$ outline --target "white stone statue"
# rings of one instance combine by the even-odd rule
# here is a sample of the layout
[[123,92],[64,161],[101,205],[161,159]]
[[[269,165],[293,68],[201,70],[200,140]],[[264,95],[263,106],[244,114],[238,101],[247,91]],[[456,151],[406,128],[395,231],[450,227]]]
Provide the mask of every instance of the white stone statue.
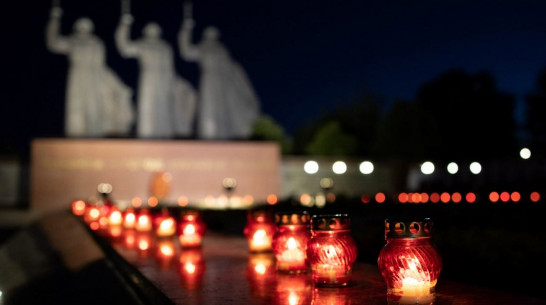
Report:
[[50,14],[50,18],[46,28],[46,41],[48,49],[55,53],[64,54],[68,56],[70,66],[68,74],[66,93],[65,118],[65,135],[69,137],[85,137],[126,136],[130,131],[134,116],[131,102],[132,90],[121,81],[113,71],[106,66],[105,59],[105,52],[103,43],[97,36],[93,35],[93,22],[87,18],[79,18],[74,25],[74,32],[69,36],[61,36],[60,31],[60,19],[63,11],[58,7],[52,7]]
[[194,26],[193,18],[186,16],[179,33],[179,46],[181,55],[185,60],[197,62],[201,72],[199,83],[197,119],[197,138],[204,139],[217,139],[221,140],[234,139],[244,139],[251,136],[253,124],[257,120],[260,110],[259,101],[245,72],[241,66],[231,58],[227,49],[219,40],[219,31],[214,27],[208,27],[204,30],[202,40],[196,45],[192,44],[192,30]]
[[177,136],[184,137],[191,137],[195,111],[196,97],[195,90],[187,81],[176,75],[172,48],[167,42],[161,39],[161,27],[155,23],[148,23],[143,30],[143,37],[132,42],[130,38],[130,31],[133,17],[125,12],[122,16],[115,35],[116,45],[121,55],[126,58],[135,58],[139,60],[140,71],[137,98],[137,110],[138,114],[137,127],[137,137],[142,138],[169,138]]

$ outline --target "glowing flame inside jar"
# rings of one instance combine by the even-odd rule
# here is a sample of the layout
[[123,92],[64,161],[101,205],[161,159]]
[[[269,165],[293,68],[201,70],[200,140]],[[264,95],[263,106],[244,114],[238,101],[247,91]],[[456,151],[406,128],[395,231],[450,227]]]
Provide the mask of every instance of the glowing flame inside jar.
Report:
[[171,218],[167,218],[160,221],[160,224],[156,232],[157,236],[162,237],[170,236],[174,235],[174,234],[176,230],[175,221]]
[[406,259],[408,268],[400,268],[399,273],[399,278],[401,278],[401,287],[399,288],[401,297],[399,300],[399,304],[429,304],[433,302],[434,296],[433,292],[430,290],[435,286],[436,282],[427,280],[428,276],[423,272],[419,262],[417,259],[409,257],[401,257],[402,260]]
[[146,214],[142,214],[144,215],[139,215],[138,218],[136,225],[136,230],[141,231],[150,231],[152,228],[152,222],[151,224],[150,216]]
[[267,232],[263,229],[258,229],[252,236],[252,238],[250,242],[250,246],[251,250],[255,251],[259,251],[266,250],[271,248],[271,237],[267,235]]
[[123,225],[125,228],[130,229],[134,228],[135,227],[136,219],[136,215],[132,212],[127,212],[127,214],[125,214]]
[[120,211],[119,210],[116,210],[112,211],[109,217],[109,224],[112,226],[118,226],[122,224],[122,215]]
[[202,237],[198,234],[197,229],[195,224],[190,223],[190,224],[185,225],[182,230],[182,234],[179,236],[179,240],[182,247],[195,247],[200,246],[202,241]]

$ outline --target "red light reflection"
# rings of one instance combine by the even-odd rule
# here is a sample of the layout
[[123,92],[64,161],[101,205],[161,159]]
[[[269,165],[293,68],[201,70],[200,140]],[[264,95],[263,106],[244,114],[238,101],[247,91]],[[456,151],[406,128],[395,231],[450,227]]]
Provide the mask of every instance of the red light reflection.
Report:
[[312,292],[312,303],[310,304],[317,305],[346,305],[351,304],[351,300],[347,294],[347,290],[343,288],[330,288],[328,289],[314,288]]
[[277,277],[276,295],[275,293],[276,300],[275,304],[290,305],[298,305],[309,304],[311,303],[312,285],[311,281],[309,277],[305,275],[294,275],[278,274]]
[[198,288],[202,285],[204,275],[206,267],[205,260],[203,259],[202,248],[194,248],[190,249],[181,251],[178,262],[178,268],[179,274],[181,278],[181,283],[184,288],[190,290],[194,290]]
[[246,271],[246,277],[249,283],[252,295],[259,296],[263,297],[263,296],[267,295],[268,286],[272,284],[276,273],[274,261],[274,255],[270,253],[253,253],[249,255],[249,259]]

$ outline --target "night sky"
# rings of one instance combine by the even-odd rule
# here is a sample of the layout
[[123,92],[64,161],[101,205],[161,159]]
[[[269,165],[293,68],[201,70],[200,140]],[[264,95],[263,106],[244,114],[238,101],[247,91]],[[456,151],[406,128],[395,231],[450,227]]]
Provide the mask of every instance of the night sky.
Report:
[[[239,61],[247,72],[261,101],[262,112],[273,117],[289,133],[334,108],[340,103],[347,103],[365,89],[385,100],[385,107],[395,99],[411,100],[420,86],[450,69],[457,68],[470,73],[488,71],[494,76],[501,91],[513,93],[519,105],[514,111],[517,120],[521,120],[521,103],[526,95],[532,91],[539,71],[546,66],[546,1],[338,1],[229,1],[194,1],[195,30],[194,41],[200,39],[201,30],[208,25],[216,25],[222,33],[221,38],[235,60]],[[45,48],[44,31],[49,13],[50,1],[35,1],[4,2],[2,65],[5,85],[0,92],[3,118],[0,129],[3,150],[26,151],[30,138],[62,136],[63,124],[64,95],[68,65],[65,56],[51,53]],[[111,0],[68,1],[61,0],[64,11],[62,33],[70,34],[73,22],[80,16],[88,16],[95,22],[96,34],[106,43],[108,65],[136,92],[138,65],[135,59],[122,59],[115,48],[113,35],[119,19],[119,2]],[[176,38],[182,19],[183,1],[165,0],[145,1],[132,1],[132,11],[136,20],[133,26],[133,38],[140,37],[142,26],[149,21],[158,22],[163,28],[164,38],[172,44],[176,54],[176,71],[197,87],[198,71],[196,64],[184,62],[178,54]]]

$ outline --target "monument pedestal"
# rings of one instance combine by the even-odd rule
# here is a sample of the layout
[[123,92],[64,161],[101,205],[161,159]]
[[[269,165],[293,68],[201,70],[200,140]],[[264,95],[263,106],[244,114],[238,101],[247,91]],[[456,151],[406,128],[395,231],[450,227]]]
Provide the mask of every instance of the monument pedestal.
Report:
[[[163,203],[170,205],[186,202],[191,206],[206,208],[248,207],[266,201],[267,195],[280,195],[280,149],[277,143],[267,142],[232,142],[164,140],[110,139],[34,139],[31,145],[31,208],[41,210],[67,209],[72,201],[80,199],[85,200],[98,195],[97,186],[101,183],[109,183],[113,187],[111,198],[120,205],[129,204],[135,197],[145,203],[153,194],[150,188],[153,180],[157,173],[166,173],[170,177],[168,193],[165,198],[157,198]],[[237,184],[235,189],[231,190],[229,199],[222,183],[225,178],[234,178]]]

